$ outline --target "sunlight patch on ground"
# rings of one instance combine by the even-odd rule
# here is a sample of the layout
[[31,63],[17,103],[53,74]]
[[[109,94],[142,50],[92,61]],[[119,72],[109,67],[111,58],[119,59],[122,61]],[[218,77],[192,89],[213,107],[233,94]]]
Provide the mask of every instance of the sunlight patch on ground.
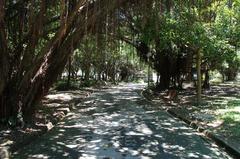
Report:
[[199,158],[201,156],[196,155],[198,154],[192,153],[188,153],[188,157],[191,158]]
[[89,107],[91,108],[80,109],[79,112],[86,112],[97,109],[97,107]]
[[185,148],[181,146],[177,145],[172,145],[165,143],[163,143],[162,146],[163,148],[168,149],[177,149],[182,151],[186,149]]
[[88,126],[84,124],[77,124],[73,125],[66,125],[60,126],[58,127],[65,128],[87,128]]
[[105,104],[103,105],[110,106],[114,105],[114,103],[103,103]]
[[210,123],[207,123],[207,125],[211,127],[216,128],[220,127],[224,122],[223,120],[216,120]]
[[158,154],[157,153],[149,150],[150,149],[146,149],[142,151],[143,154],[148,155],[154,156]]
[[10,140],[8,140],[0,144],[1,147],[8,146],[6,145],[10,145],[14,142]]
[[218,109],[216,112],[216,114],[220,114],[218,115],[223,114],[224,114],[228,112],[239,112],[240,114],[240,106],[238,107],[237,107],[226,109]]
[[[44,104],[48,107],[58,107],[62,105],[63,104],[57,103],[50,103],[48,104]],[[54,97],[53,99],[55,99]]]
[[136,128],[136,130],[146,135],[152,135],[153,133],[148,127],[146,124],[140,124],[142,125],[137,125]]
[[48,95],[45,97],[51,100],[56,99],[57,99],[65,101],[68,101],[73,99],[73,96],[70,94],[66,93],[62,93],[60,94],[54,94]]
[[[89,100],[91,101],[85,101],[84,103],[86,104],[90,104],[96,102],[93,100]],[[81,103],[79,103],[79,107],[80,106],[83,104]]]
[[39,158],[44,159],[48,159],[50,157],[42,154],[38,154],[36,155],[30,156],[30,158],[34,158],[39,159]]
[[118,94],[122,92],[118,90],[117,90],[116,91],[112,91],[111,94]]
[[77,145],[66,145],[66,147],[73,149],[73,148],[77,148],[79,146]]
[[130,136],[145,136],[145,134],[137,132],[132,131],[128,131],[130,132],[125,133],[125,135]]

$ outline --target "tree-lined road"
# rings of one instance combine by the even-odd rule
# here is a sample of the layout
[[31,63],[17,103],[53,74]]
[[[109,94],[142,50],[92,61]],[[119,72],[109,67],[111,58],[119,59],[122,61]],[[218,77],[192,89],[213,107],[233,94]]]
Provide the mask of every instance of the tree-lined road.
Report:
[[156,158],[158,159],[163,158],[169,159],[176,158],[232,158],[215,145],[206,141],[201,137],[192,129],[188,127],[182,122],[176,119],[143,99],[137,92],[144,85],[136,84],[127,84],[95,92],[91,97],[76,105],[77,109],[51,131],[28,146],[25,147],[12,156],[15,158],[54,158],[58,159],[65,158],[72,158],[89,159],[93,158],[106,159],[112,158],[117,159],[127,158],[125,159]]

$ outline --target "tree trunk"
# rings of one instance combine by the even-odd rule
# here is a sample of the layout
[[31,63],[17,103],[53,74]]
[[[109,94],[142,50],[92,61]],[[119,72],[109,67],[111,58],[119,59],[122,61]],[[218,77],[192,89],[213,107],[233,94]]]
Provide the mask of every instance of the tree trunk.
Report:
[[222,77],[222,83],[226,82],[225,81],[225,73],[223,69],[222,70],[221,68],[220,73]]
[[[169,88],[170,86],[171,77],[170,74],[170,63],[169,59],[167,55],[161,55],[160,59],[158,59],[159,61],[159,66],[157,66],[161,68],[158,69],[160,77],[160,82],[157,86],[157,89],[161,90],[165,90]],[[159,54],[164,54],[162,53],[161,53]]]
[[[0,118],[8,118],[11,116],[17,116],[19,111],[23,111],[25,117],[34,115],[35,105],[48,91],[50,87],[57,78],[57,77],[62,71],[67,61],[68,60],[64,60],[69,56],[66,56],[66,49],[62,48],[64,50],[64,54],[60,48],[65,45],[63,43],[66,38],[68,33],[62,30],[67,29],[65,25],[59,29],[59,33],[57,33],[53,40],[49,41],[40,53],[39,53],[37,58],[31,58],[31,60],[35,60],[34,65],[31,65],[31,68],[25,66],[24,62],[19,70],[21,72],[26,72],[23,74],[21,73],[9,80],[8,86],[5,89],[4,94],[1,94],[1,100],[0,107],[9,106],[2,112],[9,112],[5,115],[1,114]],[[30,53],[34,54],[34,49],[30,49],[33,51]],[[76,14],[71,16],[75,16]],[[81,33],[79,36],[81,37]],[[2,78],[1,81],[2,84]]]
[[197,62],[196,60],[197,64],[196,62],[197,70],[197,101],[198,105],[200,104],[201,100],[202,87],[201,68],[201,52],[200,48],[197,52],[197,60],[196,58]]
[[157,87],[158,90],[164,90],[169,89],[170,85],[170,77],[168,73],[166,72],[162,73],[160,73],[160,82]]
[[0,3],[0,117],[6,118],[4,117],[9,116],[10,112],[8,108],[9,107],[5,101],[6,101],[8,97],[5,95],[7,82],[8,78],[9,68],[9,56],[7,40],[7,36],[6,31],[4,17],[5,19],[5,0],[1,0]]
[[4,9],[5,4],[5,0],[1,0],[0,3],[0,95],[2,94],[2,90],[3,91],[6,84],[6,81],[8,73],[8,62],[7,56],[8,58],[7,46],[8,48],[7,43],[6,35],[5,24],[4,18],[5,16],[5,7]]
[[67,87],[70,88],[71,82],[70,84],[71,80],[71,64],[72,62],[71,57],[69,57],[68,62],[68,76],[67,83]]
[[205,77],[203,87],[205,89],[210,89],[210,84],[209,79],[210,81],[209,72],[207,69],[205,72]]
[[90,77],[90,66],[86,66],[85,71],[85,75],[84,80],[88,82]]
[[228,68],[225,72],[226,78],[227,76],[227,81],[234,81],[236,79],[237,75],[237,70],[231,69],[233,68]]
[[[19,63],[20,68],[10,68],[12,70],[9,74],[9,63],[15,60],[7,59],[9,54],[4,21],[4,15],[5,9],[4,4],[4,0],[0,0],[0,5],[0,76],[0,118],[6,117],[7,118],[12,115],[15,116],[22,110],[26,121],[28,116],[34,115],[35,106],[45,94],[46,95],[52,85],[57,79],[57,78],[62,72],[69,58],[72,54],[74,49],[69,52],[70,47],[76,48],[79,42],[83,37],[85,33],[85,28],[82,26],[86,25],[89,30],[93,28],[97,17],[105,15],[105,9],[101,8],[96,12],[94,12],[94,4],[98,2],[98,1],[91,2],[91,7],[88,8],[89,18],[85,19],[86,5],[89,1],[81,0],[75,2],[74,8],[70,10],[69,6],[64,0],[60,2],[64,5],[64,9],[61,10],[60,27],[54,34],[55,36],[50,40],[42,44],[44,45],[39,52],[36,51],[38,39],[42,38],[40,33],[34,32],[40,30],[35,24],[33,28],[26,27],[25,29],[29,32],[30,36],[26,36],[25,38],[31,37],[30,39],[25,41],[29,48],[20,53]],[[118,7],[123,3],[128,1],[126,0],[117,0],[118,3],[114,3],[109,10]],[[30,58],[30,64],[26,63]],[[35,20],[39,20],[37,15]],[[18,45],[23,45],[20,41]],[[46,10],[44,5],[42,9]],[[43,11],[41,15],[45,15]],[[33,40],[34,44],[30,44]],[[104,7],[107,4],[103,4]],[[14,54],[16,52],[10,52]]]
[[159,82],[160,77],[158,72],[157,74],[157,81],[156,83],[158,86]]

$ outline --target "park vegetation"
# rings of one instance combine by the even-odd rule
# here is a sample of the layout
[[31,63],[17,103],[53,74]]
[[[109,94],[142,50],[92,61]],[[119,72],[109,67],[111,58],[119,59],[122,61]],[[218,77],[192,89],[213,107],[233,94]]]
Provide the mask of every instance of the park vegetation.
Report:
[[82,75],[82,82],[89,86],[90,80],[119,82],[128,80],[135,76],[137,71],[142,70],[147,66],[156,71],[159,79],[155,87],[160,91],[172,87],[181,89],[184,81],[192,81],[195,73],[199,75],[198,87],[210,88],[210,71],[219,71],[222,76],[223,81],[234,80],[239,72],[240,62],[239,52],[240,42],[240,0],[111,0],[62,0],[58,1],[36,0],[0,0],[0,117],[3,121],[7,121],[11,118],[28,122],[34,114],[36,106],[65,72],[68,85],[70,85],[72,79],[78,80],[79,70]]

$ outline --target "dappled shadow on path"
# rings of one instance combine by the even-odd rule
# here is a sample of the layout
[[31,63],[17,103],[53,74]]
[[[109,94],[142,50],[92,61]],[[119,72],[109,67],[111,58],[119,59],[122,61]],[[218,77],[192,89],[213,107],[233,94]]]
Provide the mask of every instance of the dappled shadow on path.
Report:
[[212,145],[205,141],[192,130],[179,121],[169,116],[166,112],[160,111],[154,106],[143,100],[135,91],[136,88],[127,86],[129,87],[118,87],[111,89],[101,91],[94,93],[92,97],[76,105],[76,111],[68,115],[67,119],[62,122],[50,132],[13,155],[14,158],[84,158],[88,159],[93,158],[165,158],[224,158],[224,156],[216,146]]

